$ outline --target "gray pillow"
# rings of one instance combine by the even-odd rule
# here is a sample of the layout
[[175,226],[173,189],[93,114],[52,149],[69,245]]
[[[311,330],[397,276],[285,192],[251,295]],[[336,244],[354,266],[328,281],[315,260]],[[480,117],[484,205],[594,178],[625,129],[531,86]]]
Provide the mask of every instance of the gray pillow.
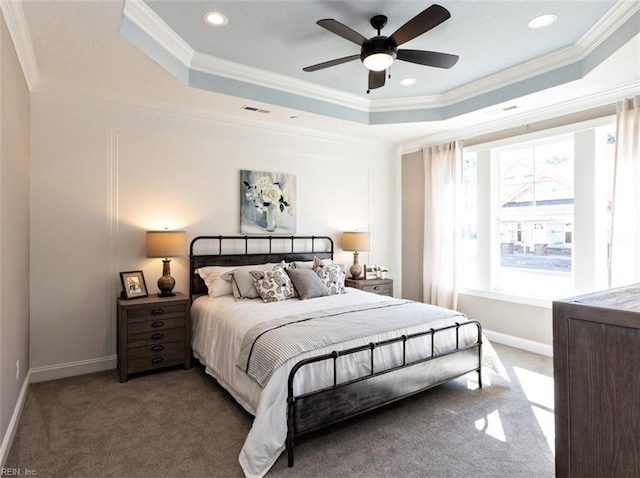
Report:
[[329,291],[324,283],[316,273],[311,269],[288,269],[287,272],[296,291],[302,300],[329,295]]

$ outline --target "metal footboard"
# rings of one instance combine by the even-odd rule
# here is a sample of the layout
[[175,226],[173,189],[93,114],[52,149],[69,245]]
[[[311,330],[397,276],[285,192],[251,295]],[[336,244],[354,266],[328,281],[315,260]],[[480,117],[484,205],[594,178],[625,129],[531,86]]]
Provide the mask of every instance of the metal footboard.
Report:
[[[482,327],[478,321],[469,321],[435,329],[434,328],[340,351],[336,351],[302,360],[296,363],[289,374],[287,402],[287,436],[286,445],[288,456],[288,466],[293,467],[295,438],[305,433],[339,422],[447,382],[474,371],[478,373],[478,385],[482,387],[481,367],[482,345]],[[294,380],[299,370],[306,365],[325,361],[333,361],[333,384],[327,387],[298,395],[294,394]],[[370,371],[367,375],[350,380],[339,382],[337,374],[339,358],[366,351],[370,351]],[[402,343],[402,364],[386,369],[380,369],[376,366],[374,351],[379,348]],[[407,343],[412,340],[430,336],[431,351],[419,359],[407,362]],[[455,329],[456,337],[456,346],[453,350],[435,354],[436,337],[439,333]],[[460,329],[471,326],[477,328],[477,338],[475,343],[460,346]],[[439,374],[434,367],[436,360],[439,366],[446,362],[447,374]],[[459,361],[465,355],[467,360]]]

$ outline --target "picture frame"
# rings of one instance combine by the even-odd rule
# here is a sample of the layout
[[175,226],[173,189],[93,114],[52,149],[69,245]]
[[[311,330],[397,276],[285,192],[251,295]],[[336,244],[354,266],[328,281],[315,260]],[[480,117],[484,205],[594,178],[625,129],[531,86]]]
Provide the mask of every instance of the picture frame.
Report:
[[135,271],[120,272],[120,276],[122,287],[121,298],[127,300],[137,298],[147,297],[148,293],[144,276],[143,271],[139,270]]
[[378,266],[374,264],[368,264],[364,265],[364,279],[366,280],[375,279],[377,278]]
[[244,170],[240,170],[240,234],[295,234],[297,230],[296,176],[294,174]]

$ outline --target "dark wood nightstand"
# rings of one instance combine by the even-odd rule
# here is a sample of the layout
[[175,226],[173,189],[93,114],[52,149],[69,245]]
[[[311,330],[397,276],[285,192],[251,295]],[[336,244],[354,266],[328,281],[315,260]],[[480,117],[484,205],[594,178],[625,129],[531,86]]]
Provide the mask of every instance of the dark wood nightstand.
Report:
[[363,280],[345,279],[345,286],[354,288],[381,295],[393,296],[393,279],[377,279]]
[[190,299],[182,293],[177,292],[174,297],[159,297],[155,295],[143,298],[127,300],[118,299],[117,303],[118,369],[120,382],[127,382],[129,374],[183,364],[185,369],[189,369],[191,365],[190,340],[191,334]]

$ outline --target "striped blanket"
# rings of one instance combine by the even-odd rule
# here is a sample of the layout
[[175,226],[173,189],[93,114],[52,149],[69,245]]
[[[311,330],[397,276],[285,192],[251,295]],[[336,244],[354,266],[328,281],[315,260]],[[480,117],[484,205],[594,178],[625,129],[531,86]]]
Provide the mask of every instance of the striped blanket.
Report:
[[308,314],[298,314],[266,321],[251,328],[243,338],[237,365],[263,388],[277,368],[288,360],[307,352],[356,339],[398,330],[398,335],[402,334],[404,329],[440,319],[455,318],[459,322],[467,321],[464,315],[451,310],[422,303],[397,299],[390,299],[373,304],[358,304],[336,308],[315,311]]

